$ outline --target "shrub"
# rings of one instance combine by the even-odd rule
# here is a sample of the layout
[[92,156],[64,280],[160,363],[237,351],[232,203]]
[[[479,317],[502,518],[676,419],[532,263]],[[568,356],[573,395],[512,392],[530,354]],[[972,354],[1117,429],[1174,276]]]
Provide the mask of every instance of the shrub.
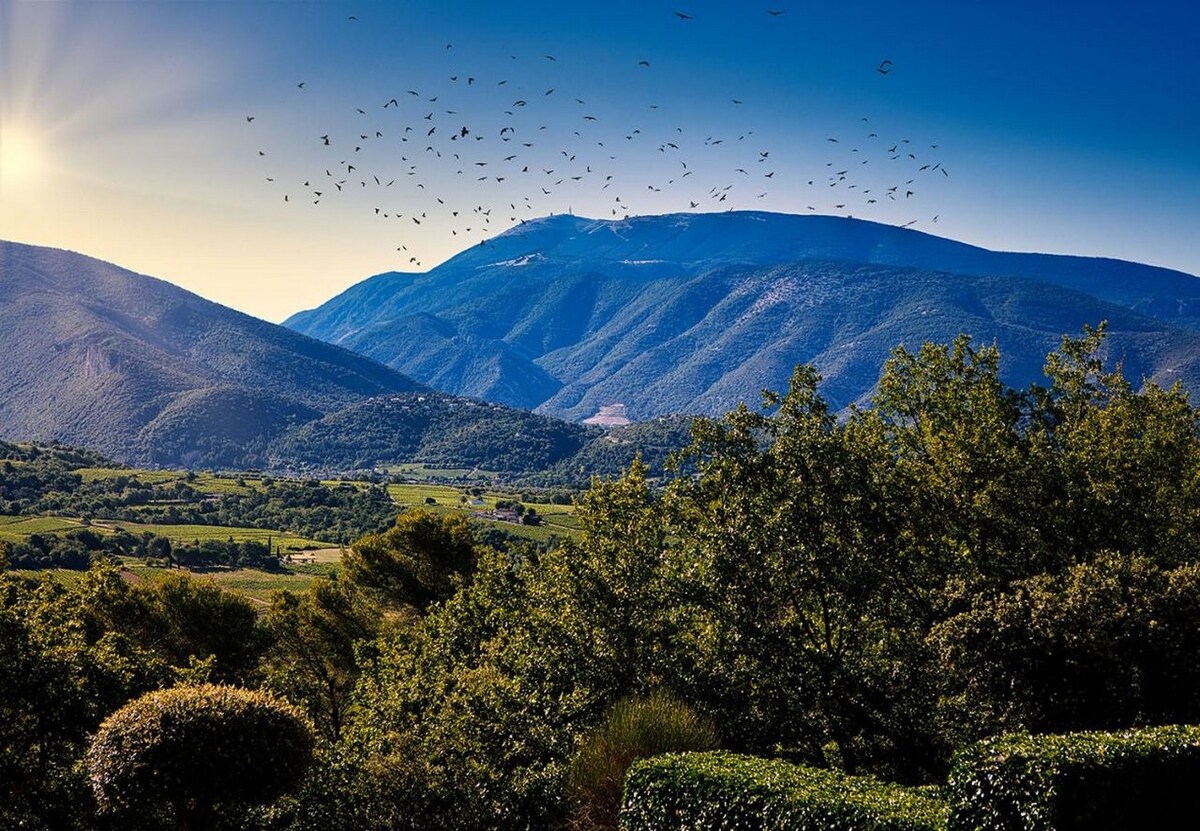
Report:
[[102,808],[109,810],[142,809],[146,814],[166,804],[171,807],[181,828],[191,831],[209,826],[217,805],[259,804],[273,801],[296,784],[310,761],[313,745],[310,727],[297,709],[267,694],[230,687],[205,685],[192,687],[177,687],[144,695],[116,711],[103,722],[87,753],[87,765],[93,790]]
[[1181,817],[1194,817],[1200,813],[1200,726],[1167,726],[1111,733],[1091,732],[1054,735],[1005,734],[979,742],[957,753],[948,786],[948,797],[952,806],[951,831],[1017,831],[1114,831],[1133,828],[1168,828],[1177,826]]
[[620,825],[627,831],[668,831],[672,829],[713,829],[775,831],[941,831],[946,828],[946,805],[926,789],[912,789],[863,776],[849,776],[833,771],[794,765],[787,762],[726,753],[670,754],[635,763],[627,778]]
[[624,778],[631,764],[637,759],[669,752],[709,750],[717,745],[716,729],[686,705],[660,690],[648,696],[622,699],[613,706],[604,721],[583,743],[572,763],[567,786],[567,798],[570,812],[569,825],[576,830],[616,829]]

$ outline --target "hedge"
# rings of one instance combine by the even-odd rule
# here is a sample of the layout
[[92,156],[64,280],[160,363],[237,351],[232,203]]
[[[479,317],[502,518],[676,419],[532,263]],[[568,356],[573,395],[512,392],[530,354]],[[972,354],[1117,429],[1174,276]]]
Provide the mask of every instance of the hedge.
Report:
[[1175,828],[1200,822],[1200,726],[1168,726],[1111,733],[1093,732],[1051,735],[1007,734],[987,739],[956,753],[946,791],[952,810],[949,831],[1103,831],[1138,828]]
[[709,831],[895,831],[943,831],[946,827],[946,804],[929,794],[871,778],[800,766],[786,762],[719,752],[705,753],[669,754],[635,762],[627,777],[620,820],[623,831]]
[[147,694],[118,709],[102,723],[88,751],[86,761],[95,795],[102,808],[117,810],[164,804],[175,805],[177,812],[205,815],[213,804],[263,803],[272,801],[296,783],[310,761],[313,743],[309,722],[298,709],[266,693],[230,687],[201,685],[176,687]]

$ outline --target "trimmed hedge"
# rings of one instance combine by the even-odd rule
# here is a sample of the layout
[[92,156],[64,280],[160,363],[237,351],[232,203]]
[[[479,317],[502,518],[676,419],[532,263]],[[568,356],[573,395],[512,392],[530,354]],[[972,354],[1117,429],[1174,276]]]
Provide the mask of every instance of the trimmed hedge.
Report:
[[308,721],[297,708],[266,693],[216,685],[178,686],[147,694],[118,709],[103,722],[91,744],[86,760],[93,789],[101,807],[111,810],[134,809],[163,804],[172,805],[185,828],[204,827],[214,804],[266,804],[287,791],[297,782],[311,760],[313,741]]
[[1182,827],[1197,822],[1200,815],[1200,726],[1168,726],[1111,733],[1092,732],[1051,735],[1008,734],[986,739],[957,753],[946,792],[952,807],[950,831],[1112,831],[1119,829]]
[[626,780],[625,794],[620,817],[623,831],[697,831],[712,829],[735,831],[945,831],[948,807],[940,800],[917,790],[863,776],[849,776],[832,771],[799,766],[786,762],[719,752],[663,755],[634,763]]

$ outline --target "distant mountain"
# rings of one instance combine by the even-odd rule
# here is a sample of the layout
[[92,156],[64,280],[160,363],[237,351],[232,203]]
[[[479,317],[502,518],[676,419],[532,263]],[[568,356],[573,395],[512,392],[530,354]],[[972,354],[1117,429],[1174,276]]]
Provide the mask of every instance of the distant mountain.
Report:
[[127,462],[165,464],[228,463],[254,457],[273,438],[296,425],[370,396],[422,389],[418,383],[374,361],[212,303],[171,284],[69,251],[0,242],[0,436],[16,439],[57,440],[90,447]]
[[301,312],[284,323],[292,329],[360,352],[447,392],[470,395],[577,420],[592,416],[603,406],[621,403],[635,420],[675,412],[719,414],[740,401],[754,402],[763,388],[783,388],[795,363],[812,362],[825,376],[824,393],[839,407],[861,399],[874,387],[881,364],[895,345],[949,340],[962,331],[1001,346],[1009,382],[1020,386],[1040,376],[1045,354],[1058,346],[1060,336],[1108,319],[1110,350],[1134,379],[1144,376],[1200,389],[1200,280],[1182,272],[1109,259],[994,252],[910,230],[860,220],[750,212],[642,217],[612,222],[564,216],[529,221],[422,274],[387,273],[365,280],[312,311]]
[[[297,471],[343,471],[406,462],[507,472],[542,471],[576,454],[604,431],[500,405],[434,392],[374,360],[215,304],[170,284],[82,255],[54,249],[0,242],[0,440],[54,440],[94,449],[125,463],[173,466],[263,467]],[[489,353],[495,358],[494,386],[508,377],[504,353],[482,345],[471,370],[486,387]]]

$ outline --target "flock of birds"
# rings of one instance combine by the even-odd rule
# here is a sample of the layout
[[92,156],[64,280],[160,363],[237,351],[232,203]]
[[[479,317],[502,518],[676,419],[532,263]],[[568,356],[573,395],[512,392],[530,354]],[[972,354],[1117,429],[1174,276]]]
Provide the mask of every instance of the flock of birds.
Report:
[[[419,240],[430,224],[445,228],[465,242],[483,244],[496,233],[536,216],[570,210],[573,199],[604,200],[612,218],[629,218],[643,195],[664,194],[682,210],[726,210],[752,206],[776,188],[786,188],[792,198],[806,191],[805,210],[852,216],[884,203],[915,203],[913,199],[930,178],[951,175],[937,158],[938,144],[917,145],[907,137],[883,139],[865,116],[853,135],[828,136],[820,154],[824,164],[797,181],[793,165],[776,165],[785,152],[762,146],[749,128],[705,135],[668,119],[663,102],[646,101],[642,124],[613,124],[603,109],[555,85],[557,55],[535,56],[544,85],[454,70],[437,89],[406,88],[370,105],[348,107],[344,122],[306,138],[322,153],[318,166],[285,178],[272,171],[273,150],[256,148],[267,168],[263,176],[285,203],[318,205],[352,195],[381,222],[395,223],[396,250],[409,266],[422,267]],[[731,98],[718,113],[725,125],[739,125],[743,99]],[[896,66],[887,58],[874,67],[877,74],[886,77]],[[654,171],[649,181],[632,182],[633,170]],[[637,153],[657,155],[650,165],[630,161]],[[673,12],[682,25],[694,19],[687,12]],[[652,60],[642,59],[637,69],[651,72]],[[308,82],[299,81],[294,93],[304,95]],[[777,18],[786,12],[769,8],[766,14]],[[256,115],[246,115],[246,124],[255,127]],[[447,176],[467,185],[448,186]],[[453,56],[453,44],[445,44],[444,53]],[[357,15],[350,15],[347,24],[358,25]]]

